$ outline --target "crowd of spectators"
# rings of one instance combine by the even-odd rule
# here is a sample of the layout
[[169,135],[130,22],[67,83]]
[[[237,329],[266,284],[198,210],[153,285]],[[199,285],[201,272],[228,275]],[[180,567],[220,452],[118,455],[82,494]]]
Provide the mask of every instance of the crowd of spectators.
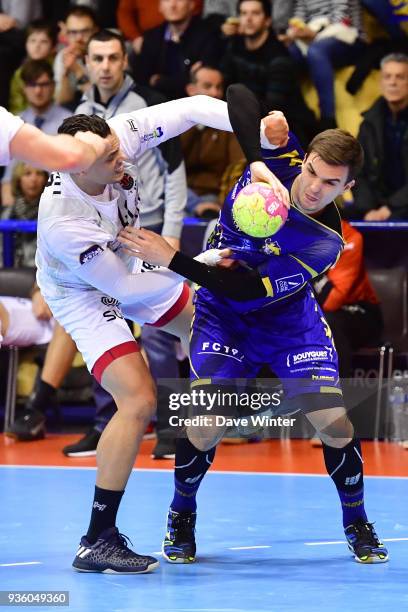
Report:
[[[68,0],[2,0],[0,8],[0,104],[50,135],[55,133],[65,117],[77,113],[95,114],[108,118],[118,113],[185,96],[203,94],[223,99],[227,85],[239,82],[251,89],[263,104],[264,111],[282,110],[304,148],[318,131],[336,127],[335,70],[348,64],[355,67],[346,87],[354,94],[372,68],[379,68],[378,99],[364,114],[358,137],[365,151],[365,164],[354,191],[354,201],[344,210],[344,218],[371,221],[408,220],[408,19],[402,3],[385,0],[83,0],[71,5]],[[177,247],[185,214],[205,218],[217,216],[229,185],[244,157],[234,136],[197,125],[177,141],[145,154],[140,161],[144,224],[161,233]],[[26,164],[13,164],[2,170],[1,217],[5,219],[36,220],[40,193],[48,176]],[[146,348],[151,342],[151,368],[166,356],[167,369],[174,356],[174,342],[150,331],[145,335]],[[17,236],[14,266],[34,266],[35,234]],[[303,98],[301,84],[308,77],[317,90],[319,113],[314,113]],[[381,35],[371,41],[364,26],[363,10],[377,20]]]

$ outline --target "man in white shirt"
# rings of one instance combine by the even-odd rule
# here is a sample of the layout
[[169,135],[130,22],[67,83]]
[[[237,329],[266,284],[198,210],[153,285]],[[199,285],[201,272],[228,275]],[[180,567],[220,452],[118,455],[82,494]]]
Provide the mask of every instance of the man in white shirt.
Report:
[[[147,150],[199,123],[220,129],[231,130],[225,103],[205,96],[195,96],[116,116],[107,122],[100,117],[79,115],[66,119],[59,131],[73,136],[79,132],[94,132],[110,142],[111,152],[85,172],[52,175],[41,199],[38,225],[37,280],[43,295],[57,320],[74,339],[89,369],[114,399],[118,409],[104,431],[97,448],[98,472],[91,518],[87,535],[82,538],[73,566],[77,571],[120,573],[138,573],[150,571],[158,565],[157,559],[132,552],[115,526],[117,511],[145,428],[154,412],[156,402],[154,384],[124,317],[142,323],[150,323],[187,340],[191,314],[189,292],[179,276],[162,268],[143,270],[143,262],[128,255],[117,239],[119,231],[126,225],[138,226],[139,213],[138,175],[135,163],[138,157]],[[279,145],[287,136],[287,124],[279,115],[276,121],[275,142]],[[274,181],[273,175],[262,173],[255,178]],[[265,146],[271,146],[263,136]]]

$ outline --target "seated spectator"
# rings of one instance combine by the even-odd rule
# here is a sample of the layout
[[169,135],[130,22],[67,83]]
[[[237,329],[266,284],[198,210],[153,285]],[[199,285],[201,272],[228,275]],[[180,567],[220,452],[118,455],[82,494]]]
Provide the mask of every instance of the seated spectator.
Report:
[[[200,217],[217,217],[223,202],[220,198],[220,185],[224,172],[230,164],[234,164],[244,157],[241,149],[234,134],[202,126],[195,126],[180,136],[186,166],[188,190],[187,212]],[[224,93],[223,76],[219,70],[203,65],[192,71],[189,83],[186,88],[189,96],[204,94],[222,100]]]
[[[101,28],[114,28],[118,27],[117,24],[116,14],[118,2],[120,0],[79,0],[77,4],[81,6],[85,6],[91,8],[98,15],[98,23]],[[69,0],[41,0],[43,8],[43,13],[52,23],[58,23],[64,20],[71,5],[76,3]]]
[[93,10],[88,7],[79,5],[77,6],[72,6],[68,11],[63,28],[63,35],[67,41],[66,46],[57,53],[54,64],[54,73],[56,85],[55,98],[58,104],[76,106],[82,94],[90,87],[89,81],[84,62],[86,50],[86,46],[89,39],[98,29],[97,19]]
[[[53,66],[55,49],[57,42],[57,32],[55,27],[49,23],[41,20],[36,20],[27,27],[25,48],[27,55],[27,60],[47,60]],[[27,108],[28,103],[24,91],[24,84],[21,77],[22,66],[20,66],[13,75],[10,86],[10,92],[9,111],[17,115]]]
[[320,106],[321,120],[320,129],[336,128],[335,111],[334,84],[334,69],[354,63],[365,47],[362,38],[361,8],[358,0],[346,0],[342,2],[335,0],[296,0],[293,18],[289,22],[289,27],[285,36],[280,37],[289,45],[289,49],[293,57],[301,64],[307,64],[311,78],[317,90]]
[[[159,10],[158,3],[150,0],[119,0],[119,5],[117,11],[117,16],[118,26],[125,38],[131,42],[133,50],[136,54],[140,53],[143,42],[143,36],[144,32],[160,25],[163,21],[163,15]],[[200,15],[202,7],[202,0],[195,0],[194,15]]]
[[354,203],[345,210],[348,218],[362,219],[366,221],[407,220],[408,216],[408,56],[403,54],[391,54],[383,58],[381,63],[380,86],[382,95],[364,115],[364,119],[360,127],[358,138],[365,152],[365,162],[354,191]]
[[53,333],[54,323],[52,314],[38,289],[33,294],[31,299],[3,296],[0,295],[0,345],[6,346],[11,345],[23,347],[46,344],[50,342]]
[[[2,219],[27,220],[37,220],[38,216],[38,209],[40,197],[48,179],[48,175],[45,171],[35,168],[24,162],[18,162],[14,168],[12,180],[12,188],[15,199],[14,205],[3,208]],[[17,233],[15,241],[14,263],[15,267],[27,266],[28,267],[35,267],[36,237],[36,233]]]
[[239,16],[239,28],[241,33],[230,38],[228,49],[221,62],[221,69],[224,75],[226,84],[241,83],[245,85],[255,93],[264,103],[268,110],[280,110],[284,112],[291,128],[297,135],[302,144],[306,146],[315,133],[315,122],[313,113],[305,104],[298,84],[295,65],[284,45],[277,39],[271,29],[271,6],[269,0],[239,0],[238,4]]
[[2,0],[0,8],[0,106],[7,107],[9,99],[9,89],[11,77],[22,61],[24,56],[24,30],[30,21],[41,18],[41,5],[40,0],[20,1],[22,0]]
[[190,69],[194,67],[197,62],[201,62],[216,65],[219,59],[220,42],[206,22],[199,17],[194,15],[194,0],[160,0],[159,9],[165,20],[163,24],[145,32],[141,51],[135,73],[135,80],[142,84],[149,85],[159,91],[169,99],[175,99],[186,95],[185,87],[188,82]]
[[[71,114],[68,110],[55,104],[53,100],[54,88],[53,71],[48,61],[44,60],[29,60],[23,66],[21,72],[21,76],[24,94],[28,102],[28,108],[20,115],[25,122],[37,127],[46,133],[52,135],[57,134],[58,127],[66,117]],[[10,206],[14,201],[14,197],[11,190],[11,177],[15,163],[11,163],[3,176],[1,189],[3,206]]]
[[322,307],[327,321],[332,331],[338,356],[340,378],[347,378],[352,376],[352,352],[366,346],[375,346],[380,343],[383,324],[379,302],[371,285],[365,268],[363,252],[363,238],[361,233],[350,225],[347,221],[342,220],[342,232],[346,244],[337,263],[314,283],[315,294],[319,303]]

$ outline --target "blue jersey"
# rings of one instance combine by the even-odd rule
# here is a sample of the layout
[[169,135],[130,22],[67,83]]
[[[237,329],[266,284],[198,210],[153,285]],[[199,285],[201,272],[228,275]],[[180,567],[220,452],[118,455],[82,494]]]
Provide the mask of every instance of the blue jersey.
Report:
[[[232,207],[237,196],[241,189],[250,182],[250,170],[248,166],[227,197],[217,224],[208,242],[208,248],[229,248],[233,250],[235,258],[251,269],[257,269],[267,290],[267,297],[245,302],[238,302],[224,298],[216,298],[208,290],[201,288],[198,293],[199,298],[214,300],[222,300],[237,312],[244,313],[269,306],[280,300],[289,298],[306,287],[310,280],[327,271],[337,260],[344,245],[341,230],[340,216],[334,203],[329,204],[317,219],[303,213],[291,204],[287,221],[280,230],[271,237],[265,238],[252,238],[237,228],[232,218]],[[290,192],[294,180],[300,173],[304,154],[295,136],[291,133],[287,146],[274,150],[262,149],[264,162]]]

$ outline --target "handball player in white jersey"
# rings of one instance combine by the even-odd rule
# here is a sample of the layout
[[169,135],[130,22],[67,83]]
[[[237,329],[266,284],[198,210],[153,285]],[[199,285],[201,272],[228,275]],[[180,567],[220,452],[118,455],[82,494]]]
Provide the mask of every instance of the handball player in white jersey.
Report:
[[[215,128],[231,130],[225,102],[203,96],[178,100],[117,116],[108,121],[96,116],[77,115],[66,119],[58,132],[74,136],[79,132],[93,132],[110,143],[110,152],[85,171],[77,173],[53,173],[40,201],[38,221],[37,281],[43,295],[55,318],[72,337],[83,356],[88,368],[115,400],[118,410],[104,430],[97,449],[98,472],[88,533],[81,540],[73,565],[79,572],[142,573],[153,569],[159,564],[155,558],[132,552],[116,527],[116,514],[144,431],[155,410],[156,402],[154,383],[124,318],[160,326],[186,342],[192,313],[189,292],[181,277],[164,268],[143,268],[143,262],[128,255],[116,237],[125,225],[137,226],[139,221],[137,158],[145,151],[199,123]],[[270,122],[268,137],[277,146],[287,137],[287,125],[283,115],[277,114]],[[264,166],[255,164],[253,169],[257,180],[275,181],[274,177]]]

